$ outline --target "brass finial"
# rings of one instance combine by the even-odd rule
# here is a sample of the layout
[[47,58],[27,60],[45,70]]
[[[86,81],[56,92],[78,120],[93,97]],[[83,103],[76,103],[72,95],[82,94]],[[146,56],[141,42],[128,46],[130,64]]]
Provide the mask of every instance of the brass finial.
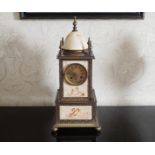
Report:
[[88,43],[88,48],[91,49],[92,47],[92,43],[90,39],[90,37],[89,36],[88,41],[87,45]]
[[59,48],[61,49],[64,44],[64,38],[62,36],[62,40],[61,38]]
[[74,16],[73,27],[73,31],[77,31],[77,23],[76,16]]
[[63,46],[64,44],[64,38],[62,36],[62,42],[61,40]]
[[62,41],[60,41],[59,49],[61,49],[62,45]]

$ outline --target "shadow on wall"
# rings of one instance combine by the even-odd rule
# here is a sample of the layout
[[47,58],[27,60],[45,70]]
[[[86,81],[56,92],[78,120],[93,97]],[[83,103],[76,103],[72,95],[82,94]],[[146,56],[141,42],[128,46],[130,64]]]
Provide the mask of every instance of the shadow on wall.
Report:
[[124,39],[119,47],[111,53],[110,53],[109,57],[111,60],[109,61],[111,62],[106,64],[106,72],[104,76],[106,76],[106,81],[110,82],[111,87],[118,93],[119,93],[120,97],[121,97],[119,102],[124,102],[125,98],[124,99],[125,93],[127,93],[130,89],[130,85],[131,85],[137,81],[142,77],[144,73],[144,69],[145,65],[143,57],[139,56],[139,54],[136,47],[136,42],[133,40],[134,39],[129,37]]
[[[129,105],[129,104],[126,97],[131,90],[131,85],[136,83],[142,77],[144,73],[145,65],[143,57],[139,56],[138,49],[137,51],[136,43],[133,38],[127,37],[129,38],[124,39],[120,45],[108,55],[109,57],[109,61],[111,61],[104,64],[104,66],[106,71],[104,73],[105,79],[107,83],[110,83],[111,89],[115,90],[117,97],[118,95],[118,100],[114,101],[116,105],[124,105],[122,106]],[[135,111],[130,110],[130,107],[121,107],[117,109],[111,108],[111,115],[110,117],[108,113],[106,114],[106,110],[102,112],[105,113],[105,116],[109,117],[109,119],[103,119],[103,125],[105,122],[105,124],[110,127],[107,127],[108,130],[103,132],[105,132],[104,137],[101,137],[106,141],[142,141],[144,136],[140,133],[139,127],[134,119],[137,118]]]
[[5,27],[0,25],[0,98],[1,104],[6,104],[21,105],[25,103],[29,105],[36,105],[40,104],[41,105],[45,105],[47,102],[47,97],[48,99],[52,97],[52,91],[50,87],[49,88],[45,82],[44,83],[46,76],[44,70],[44,62],[42,54],[44,50],[42,47],[37,46],[33,47],[27,44],[24,40],[21,35],[13,29]]

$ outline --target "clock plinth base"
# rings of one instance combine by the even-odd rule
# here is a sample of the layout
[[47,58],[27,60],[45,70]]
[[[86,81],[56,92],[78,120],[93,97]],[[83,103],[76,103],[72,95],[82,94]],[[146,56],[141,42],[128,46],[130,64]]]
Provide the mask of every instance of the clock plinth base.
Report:
[[[86,100],[86,101],[82,99],[83,100],[79,99],[73,100],[73,98],[71,98],[65,101],[65,100],[62,102],[60,94],[60,90],[58,90],[56,98],[55,119],[54,126],[52,127],[52,131],[55,132],[57,132],[61,127],[61,129],[66,128],[93,128],[97,130],[98,132],[101,131],[101,126],[99,124],[97,112],[96,103],[97,103],[96,98],[95,92],[92,88],[91,93],[91,100]],[[61,114],[63,114],[60,112],[65,112],[65,110],[63,111],[61,111],[60,107],[66,107],[64,106],[69,107],[85,107],[86,110],[88,109],[88,111],[84,111],[86,112],[84,113],[88,112],[88,115],[89,116],[81,119],[64,119],[60,119]],[[90,117],[91,117],[91,119],[87,119]],[[90,116],[89,114],[90,112],[91,114]],[[65,116],[64,114],[63,117]],[[92,111],[89,111],[90,110]]]
[[64,128],[92,128],[96,129],[96,131],[100,132],[101,130],[101,126],[99,124],[98,118],[96,115],[96,121],[92,121],[91,123],[65,123],[57,122],[53,125],[52,130],[52,132],[57,132],[61,127],[61,129]]

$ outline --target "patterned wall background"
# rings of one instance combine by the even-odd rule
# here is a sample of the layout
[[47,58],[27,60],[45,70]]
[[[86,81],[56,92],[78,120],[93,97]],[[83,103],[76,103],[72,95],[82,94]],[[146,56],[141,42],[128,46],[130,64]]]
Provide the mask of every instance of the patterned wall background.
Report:
[[[145,20],[78,20],[78,28],[87,38],[90,36],[93,43],[93,50],[96,57],[93,69],[93,77],[94,87],[97,93],[98,105],[155,105],[155,13],[145,13]],[[58,88],[58,61],[56,58],[59,48],[59,41],[62,36],[66,36],[72,29],[72,20],[20,20],[17,13],[13,13],[0,13],[0,106],[23,106],[54,105],[55,96]]]

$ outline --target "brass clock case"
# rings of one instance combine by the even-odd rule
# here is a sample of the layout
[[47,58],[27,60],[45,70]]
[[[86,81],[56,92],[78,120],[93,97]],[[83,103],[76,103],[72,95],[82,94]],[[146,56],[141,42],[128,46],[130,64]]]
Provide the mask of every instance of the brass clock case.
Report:
[[82,84],[86,81],[87,77],[87,72],[86,68],[82,65],[78,63],[74,63],[69,65],[68,65],[64,71],[64,78],[66,82],[67,83],[74,86],[77,86]]

